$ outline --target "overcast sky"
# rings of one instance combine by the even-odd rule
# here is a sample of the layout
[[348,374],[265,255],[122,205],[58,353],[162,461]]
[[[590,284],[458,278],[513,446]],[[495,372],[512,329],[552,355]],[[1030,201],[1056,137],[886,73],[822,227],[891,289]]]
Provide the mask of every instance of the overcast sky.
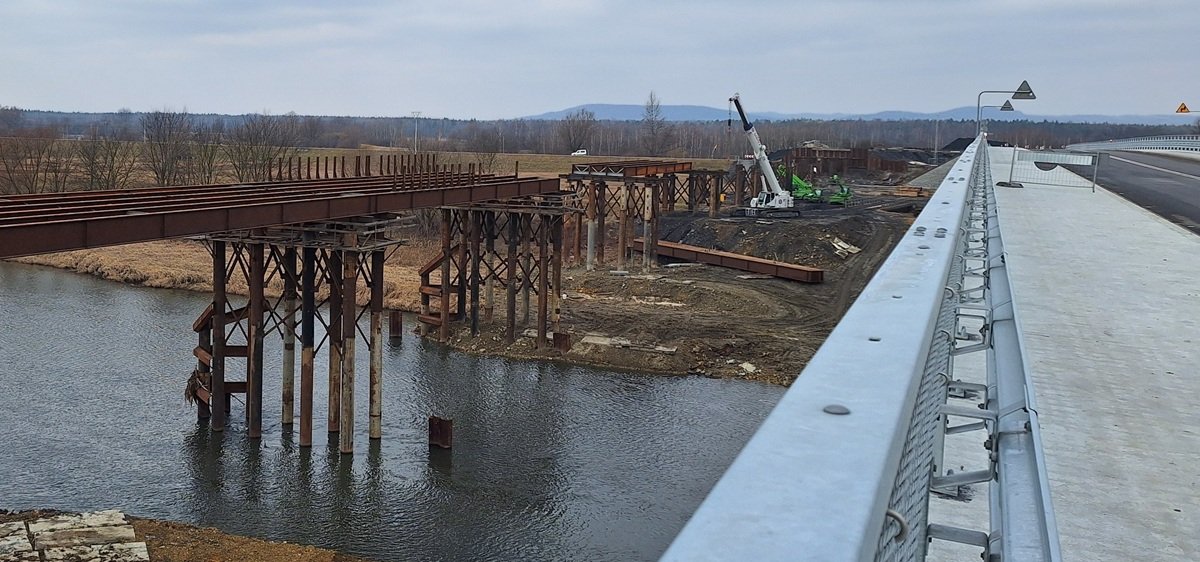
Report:
[[[1028,79],[1039,99],[1017,104],[1019,110],[1035,114],[1165,114],[1184,101],[1200,111],[1200,3],[1193,0],[995,0],[571,1],[261,2],[241,1],[3,0],[0,4],[0,50],[5,68],[0,84],[0,105],[67,111],[182,109],[197,112],[405,116],[419,110],[424,116],[486,119],[520,117],[587,103],[643,103],[652,89],[664,103],[722,107],[736,90],[751,111],[867,113],[890,109],[926,112],[973,105],[980,89],[1011,90]],[[998,106],[1004,96],[984,97]]]

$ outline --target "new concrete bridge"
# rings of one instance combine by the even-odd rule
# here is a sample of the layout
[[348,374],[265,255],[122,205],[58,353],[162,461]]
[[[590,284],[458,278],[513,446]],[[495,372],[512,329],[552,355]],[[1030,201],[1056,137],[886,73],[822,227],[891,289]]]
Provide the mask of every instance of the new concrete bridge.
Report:
[[1005,148],[982,148],[979,139],[961,157],[915,224],[663,557],[667,560],[977,560],[983,551],[986,560],[1200,560],[1194,531],[1200,528],[1200,482],[1193,458],[1200,447],[1200,325],[1200,239],[1195,232],[1195,206],[1200,197],[1200,166],[1187,160],[1154,154],[1118,152],[1101,165],[1096,190],[1045,184],[1014,188],[994,187],[1012,165],[1035,168]]

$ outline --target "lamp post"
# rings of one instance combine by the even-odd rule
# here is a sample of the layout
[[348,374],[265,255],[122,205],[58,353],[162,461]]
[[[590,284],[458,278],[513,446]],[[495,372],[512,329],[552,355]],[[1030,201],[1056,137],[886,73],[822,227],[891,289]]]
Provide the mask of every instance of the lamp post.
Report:
[[417,128],[418,124],[418,119],[420,118],[422,111],[413,111],[411,114],[413,118],[414,128],[414,147],[413,152],[415,153],[419,152],[418,136],[418,132]]
[[[980,106],[980,110],[987,108],[997,108],[1001,111],[1005,111],[1010,112],[1015,110],[1010,100],[1006,100],[1003,105],[990,105]],[[987,129],[986,126],[981,126],[980,129],[981,132],[986,132]]]
[[977,137],[981,132],[981,99],[983,94],[988,93],[995,93],[1012,94],[1011,99],[1016,100],[1031,100],[1036,99],[1035,95],[1027,81],[1022,81],[1018,89],[1011,91],[1003,91],[989,90],[981,91],[977,97]]

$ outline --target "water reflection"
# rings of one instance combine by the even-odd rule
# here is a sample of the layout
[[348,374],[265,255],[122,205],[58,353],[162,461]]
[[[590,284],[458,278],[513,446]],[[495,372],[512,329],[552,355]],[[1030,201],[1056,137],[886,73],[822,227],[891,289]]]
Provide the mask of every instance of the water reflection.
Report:
[[[336,434],[325,434],[324,353],[318,355],[313,449],[299,448],[293,428],[279,425],[279,340],[268,341],[265,386],[263,439],[254,442],[245,437],[244,406],[235,400],[226,432],[214,433],[179,399],[195,343],[189,325],[207,301],[203,295],[174,291],[135,289],[62,272],[0,263],[0,308],[7,322],[0,341],[0,451],[0,508],[121,509],[137,515],[193,522],[231,532],[328,547],[383,560],[653,559],[663,550],[782,392],[766,385],[704,379],[645,377],[549,363],[530,363],[464,355],[409,335],[385,348],[383,440],[367,440],[367,377],[359,377],[355,456],[339,455]],[[430,413],[455,419],[454,450],[430,449],[425,426]],[[366,345],[360,345],[360,365],[366,365]]]

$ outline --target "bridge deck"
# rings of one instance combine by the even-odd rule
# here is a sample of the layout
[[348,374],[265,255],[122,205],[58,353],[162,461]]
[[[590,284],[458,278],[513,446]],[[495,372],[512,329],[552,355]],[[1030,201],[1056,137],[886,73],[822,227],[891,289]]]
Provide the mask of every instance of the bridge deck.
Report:
[[116,191],[5,196],[0,198],[0,258],[12,257],[279,225],[459,204],[557,192],[560,180],[443,172],[432,172],[402,176],[381,176],[338,179],[140,189]]
[[[1037,390],[1051,489],[1064,553],[1077,560],[1200,560],[1200,546],[1193,538],[1200,525],[1200,487],[1194,458],[1200,447],[1200,277],[1200,238],[1108,191],[1039,186],[1022,189],[996,189],[1014,295],[1023,324],[1026,347]],[[1006,175],[1011,149],[992,148],[993,176]]]

